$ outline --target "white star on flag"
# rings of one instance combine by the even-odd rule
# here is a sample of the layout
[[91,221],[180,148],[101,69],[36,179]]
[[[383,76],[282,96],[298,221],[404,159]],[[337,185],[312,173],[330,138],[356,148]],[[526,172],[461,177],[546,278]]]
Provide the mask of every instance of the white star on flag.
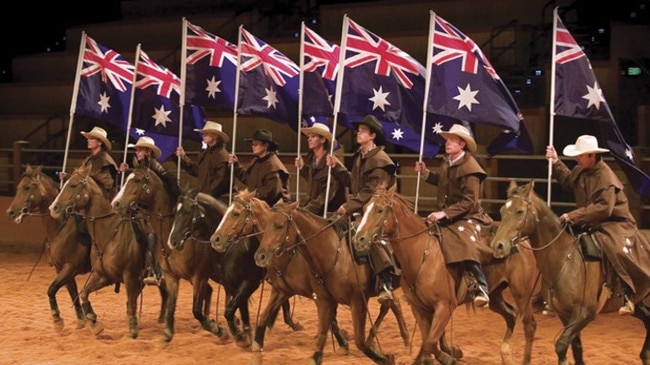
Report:
[[379,108],[383,111],[385,111],[385,106],[388,105],[392,105],[387,100],[387,98],[390,93],[388,92],[384,93],[383,90],[383,86],[380,86],[379,90],[373,88],[373,90],[374,96],[368,99],[369,100],[373,102],[373,110]]
[[166,128],[167,126],[166,122],[172,122],[168,115],[172,112],[170,111],[166,111],[164,105],[160,105],[162,106],[158,109],[159,108],[154,108],[154,113],[152,117],[155,121],[155,126],[161,125]]
[[264,89],[266,90],[266,96],[262,98],[263,100],[267,101],[267,108],[273,108],[275,109],[278,102],[277,96],[275,91],[273,88]]
[[472,109],[472,104],[479,104],[475,97],[479,90],[472,91],[469,82],[464,90],[458,87],[459,94],[452,99],[458,100],[459,104],[458,109],[460,109],[465,106],[470,112]]
[[587,109],[593,105],[596,109],[600,109],[600,103],[605,101],[602,92],[602,90],[595,81],[593,87],[586,85],[588,92],[586,95],[582,96],[582,98],[588,100]]
[[392,131],[392,137],[393,139],[398,141],[403,138],[403,134],[404,134],[401,128],[397,128]]
[[109,102],[110,101],[110,97],[105,93],[107,92],[103,92],[100,96],[100,100],[98,102],[99,105],[102,113],[108,113],[108,110],[111,106]]
[[205,90],[208,91],[208,97],[214,99],[217,93],[222,91],[218,88],[221,82],[220,80],[215,80],[214,74],[210,80],[206,80],[207,82],[207,86]]
[[433,133],[436,134],[440,134],[440,131],[441,133],[443,129],[443,125],[439,122],[436,122],[436,123],[432,128]]

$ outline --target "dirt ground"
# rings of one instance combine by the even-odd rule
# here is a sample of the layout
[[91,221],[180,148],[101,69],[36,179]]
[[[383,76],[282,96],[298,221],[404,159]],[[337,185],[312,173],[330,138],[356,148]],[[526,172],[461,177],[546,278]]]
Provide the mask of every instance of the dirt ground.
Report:
[[[191,285],[183,281],[176,313],[176,333],[171,343],[163,348],[160,342],[161,327],[157,322],[160,298],[155,287],[145,287],[142,298],[139,338],[129,339],[125,309],[125,293],[114,293],[112,288],[106,288],[90,296],[99,317],[105,324],[105,331],[95,338],[87,328],[77,330],[75,317],[67,292],[62,289],[57,296],[66,326],[61,333],[54,332],[46,294],[47,288],[54,275],[54,269],[48,265],[45,256],[38,260],[40,247],[2,243],[0,247],[0,324],[0,364],[150,364],[198,364],[202,363],[249,364],[256,360],[266,364],[308,364],[313,348],[313,340],[317,324],[314,302],[306,298],[293,298],[294,316],[304,327],[303,331],[293,332],[281,321],[267,334],[264,352],[260,355],[238,347],[230,340],[223,341],[201,329],[191,313]],[[641,321],[631,317],[620,317],[615,314],[602,314],[583,331],[582,339],[586,363],[591,365],[640,364],[638,357],[644,335]],[[499,349],[505,326],[499,316],[487,310],[467,311],[464,306],[456,310],[448,329],[451,341],[462,348],[464,356],[459,363],[466,365],[501,364]],[[381,349],[385,352],[395,354],[396,364],[412,364],[420,344],[420,333],[414,333],[414,320],[406,301],[401,301],[412,338],[412,343],[404,347],[394,317],[389,316],[380,329],[379,338]],[[533,350],[533,364],[557,364],[553,343],[561,328],[559,319],[537,312],[538,327]],[[325,349],[324,364],[373,364],[352,343],[349,355],[343,354],[330,337]],[[519,322],[513,345],[515,363],[520,363],[524,338]],[[261,298],[259,289],[250,302],[252,320],[255,321],[260,305],[264,305],[269,291]],[[343,328],[351,334],[350,309],[341,306],[338,318]],[[212,315],[222,320],[223,302],[217,308],[213,297]],[[369,302],[372,319],[378,314],[378,306],[374,298]],[[86,276],[77,277],[79,285],[83,285]]]

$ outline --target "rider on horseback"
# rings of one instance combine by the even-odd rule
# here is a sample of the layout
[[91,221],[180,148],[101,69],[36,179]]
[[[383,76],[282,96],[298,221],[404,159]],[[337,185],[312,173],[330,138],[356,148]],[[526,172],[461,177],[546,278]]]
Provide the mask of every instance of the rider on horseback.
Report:
[[[352,122],[356,127],[356,141],[359,145],[359,149],[353,157],[352,170],[350,171],[344,168],[337,168],[337,165],[343,166],[335,156],[327,155],[327,162],[338,179],[345,182],[350,189],[351,196],[348,201],[339,207],[337,211],[339,215],[353,214],[362,210],[364,206],[370,199],[379,185],[384,182],[388,188],[396,183],[396,165],[384,150],[385,139],[381,123],[373,115],[368,115],[360,121]],[[399,268],[395,264],[390,247],[385,247],[372,244],[369,257],[371,266],[377,276],[381,291],[378,297],[380,303],[393,300],[392,290],[395,277],[399,275]]]
[[467,128],[459,124],[455,124],[446,132],[439,132],[446,139],[445,150],[447,155],[438,173],[430,172],[423,161],[416,162],[415,171],[424,174],[425,181],[438,186],[437,193],[437,200],[438,210],[429,214],[427,219],[432,222],[440,221],[441,229],[441,245],[446,264],[461,263],[464,269],[472,274],[476,280],[478,285],[474,293],[474,304],[479,307],[484,307],[489,304],[488,287],[487,281],[480,264],[483,256],[487,261],[491,255],[485,242],[486,235],[493,222],[492,218],[482,209],[480,200],[483,190],[483,182],[488,175],[471,154],[476,151],[476,142]]

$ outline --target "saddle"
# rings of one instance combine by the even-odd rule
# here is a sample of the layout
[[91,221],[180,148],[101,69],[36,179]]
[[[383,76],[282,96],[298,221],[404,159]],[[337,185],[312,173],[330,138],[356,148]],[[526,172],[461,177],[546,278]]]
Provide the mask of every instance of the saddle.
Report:
[[603,252],[601,248],[601,244],[599,241],[595,231],[589,230],[585,230],[574,233],[572,228],[568,227],[570,232],[574,238],[578,243],[578,246],[583,256],[586,261],[603,261]]

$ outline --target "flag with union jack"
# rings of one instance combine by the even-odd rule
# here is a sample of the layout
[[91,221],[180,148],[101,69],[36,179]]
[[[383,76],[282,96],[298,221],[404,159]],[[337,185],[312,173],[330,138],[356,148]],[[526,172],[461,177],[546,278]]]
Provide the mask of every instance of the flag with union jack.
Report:
[[583,50],[575,40],[561,20],[556,8],[554,12],[554,54],[555,73],[554,77],[555,87],[554,113],[558,115],[576,118],[592,120],[597,122],[582,132],[594,135],[610,149],[610,153],[619,163],[637,194],[650,195],[650,177],[635,165],[632,147],[626,143],[606,101],[596,78],[590,62]]
[[[159,160],[163,161],[173,154],[179,143],[180,108],[179,103],[181,86],[180,78],[168,69],[152,60],[146,53],[138,48],[138,57],[136,63],[136,77],[131,128],[128,133],[135,138],[144,135],[154,138],[156,144],[161,150],[162,154]],[[183,125],[183,138],[190,138],[201,141],[201,135],[193,130],[201,128],[205,125],[205,118],[202,111],[198,106],[188,104],[184,106]]]
[[238,113],[262,116],[289,126],[294,130],[298,130],[298,102],[299,68],[294,62],[280,52],[252,34],[240,26],[240,35],[239,46],[240,56],[239,65],[240,75],[238,95]]
[[427,112],[444,115],[471,123],[486,124],[504,128],[507,135],[517,143],[508,143],[524,153],[532,153],[532,145],[523,124],[523,117],[514,99],[502,80],[476,43],[444,19],[431,12],[428,61],[431,67],[431,73],[427,76],[430,82]]
[[81,35],[85,38],[84,47],[80,50],[82,59],[77,97],[71,112],[105,121],[125,131],[128,121],[129,110],[134,73],[134,66],[127,61],[119,53],[100,44],[85,34]]
[[184,19],[185,28],[184,37],[184,43],[186,47],[186,53],[185,57],[186,69],[185,101],[190,104],[205,106],[223,107],[228,110],[233,110],[234,106],[238,51],[236,45],[210,33]]
[[[425,69],[420,63],[408,54],[355,22],[346,16],[344,20],[344,26],[342,46],[345,56],[340,99],[340,113],[346,115],[349,121],[358,120],[369,113],[382,122],[387,140],[394,144],[403,146],[415,151],[420,151],[420,135],[422,127],[425,80]],[[429,157],[435,156],[439,149],[439,139],[437,142],[435,130],[430,128],[431,133],[425,133],[425,142],[423,154]],[[414,140],[409,137],[419,136]]]
[[336,90],[336,79],[338,68],[340,53],[340,47],[337,45],[326,40],[314,31],[310,29],[303,22],[302,27],[303,83],[301,96],[303,100],[303,115],[308,116],[324,116],[328,117],[333,116],[333,109],[334,97]]

